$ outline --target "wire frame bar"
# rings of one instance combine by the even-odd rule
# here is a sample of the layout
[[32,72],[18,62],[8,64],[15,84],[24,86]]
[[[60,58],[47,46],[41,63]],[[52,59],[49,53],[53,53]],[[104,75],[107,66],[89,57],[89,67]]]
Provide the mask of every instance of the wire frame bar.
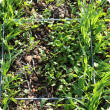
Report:
[[[81,100],[84,98],[13,98],[16,100],[44,100],[42,99],[49,100],[57,100],[62,99],[66,100],[71,99],[77,99]],[[46,20],[49,21],[49,20],[52,21],[65,20],[80,20],[80,18],[76,19],[31,19],[37,21],[39,21],[37,20],[46,21]],[[3,42],[5,30],[4,27],[5,25],[3,21],[3,33],[2,46],[2,63],[3,61]],[[92,33],[90,36],[91,42],[91,49],[92,63],[92,67],[93,65],[93,55],[92,42],[92,35],[91,37]],[[0,98],[1,96],[1,84],[0,85]],[[93,72],[94,73],[93,78],[94,76],[94,84],[95,82],[95,73]],[[91,31],[91,20],[90,22],[90,33]],[[1,73],[1,81],[2,83],[2,71]],[[25,20],[32,20],[30,19],[22,19]],[[15,20],[20,20],[18,19],[12,19]],[[2,65],[1,67],[1,72],[2,70]],[[9,101],[11,99],[10,97]],[[86,97],[85,99],[87,99]]]
[[[15,98],[13,99],[20,100],[44,100],[42,99],[47,100],[45,99],[50,100],[57,100],[62,99],[66,100],[71,99],[79,99],[80,100],[84,98]],[[87,99],[86,97],[85,99]]]
[[[66,20],[66,21],[69,20],[75,20],[79,21],[80,19],[81,18],[76,18],[72,19],[70,18],[68,19],[21,19],[24,20],[29,20],[27,21],[31,20],[40,21],[38,20],[43,21],[55,21]],[[22,20],[20,19],[13,19],[14,21],[17,20]],[[6,19],[5,21],[9,20],[10,19]]]
[[[5,52],[3,50],[4,46],[3,48],[4,44],[3,46],[4,33],[4,21],[3,24],[3,32],[2,39],[3,37],[2,42],[2,56],[1,61],[3,64],[3,53]],[[0,81],[0,98],[1,96],[2,86],[1,88],[2,84],[2,63],[1,65],[1,71],[0,76],[1,74]]]
[[[91,18],[90,20],[90,33],[91,45],[91,54],[92,66],[94,69],[94,65],[93,52],[92,42],[92,38],[91,25]],[[94,85],[96,83],[95,76],[95,71],[93,69],[93,75]]]

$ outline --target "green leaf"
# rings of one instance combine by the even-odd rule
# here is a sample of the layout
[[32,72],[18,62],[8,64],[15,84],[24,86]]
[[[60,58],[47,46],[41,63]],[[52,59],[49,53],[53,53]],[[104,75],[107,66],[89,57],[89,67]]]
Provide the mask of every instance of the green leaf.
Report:
[[60,41],[61,40],[55,40],[54,43],[54,45],[60,47],[62,45]]
[[[53,107],[53,104],[51,103],[47,103],[46,106],[51,106],[52,105]],[[55,105],[54,104],[54,106],[55,106]]]
[[94,31],[96,35],[103,30],[102,26],[98,26],[98,28]]
[[37,25],[33,25],[32,28],[37,28],[39,26]]
[[87,71],[87,61],[88,63],[87,59],[86,50],[85,52],[84,48],[80,42],[80,44],[81,48],[84,55],[84,69],[85,67],[84,72],[85,74]]
[[60,40],[62,37],[62,33],[58,33],[58,39]]
[[59,107],[60,107],[64,104],[57,104],[56,108]]
[[69,76],[68,81],[70,82],[73,78],[73,73],[70,73]]
[[77,73],[80,71],[78,67],[76,66],[74,66],[74,71]]
[[69,99],[70,102],[73,107],[75,107],[75,104],[74,104],[72,99]]
[[64,107],[65,110],[70,110],[69,105],[67,104],[65,104]]
[[59,78],[62,73],[60,71],[58,74],[57,72],[56,78]]
[[[16,54],[12,52],[14,55],[12,56],[12,60],[13,59],[23,52],[23,50],[19,50],[19,52],[18,50]],[[13,49],[13,51],[14,51],[14,50]]]
[[10,97],[7,97],[3,99],[2,103],[4,106],[7,102],[9,98]]
[[56,103],[56,105],[61,101],[65,99],[63,98],[62,98],[58,99],[58,101]]
[[75,7],[71,7],[72,9],[72,13],[73,15],[76,11],[76,8]]
[[51,86],[55,86],[57,84],[54,83],[52,84],[51,85]]
[[62,56],[59,56],[58,59],[58,61],[61,61],[62,60]]
[[42,110],[44,103],[49,99],[42,99],[40,104],[41,108],[40,110]]
[[66,85],[67,84],[68,84],[65,79],[60,79],[61,83]]
[[93,91],[93,95],[90,100],[88,104],[89,104],[89,110],[92,110],[90,109],[95,110],[96,110],[101,101],[100,100],[102,93],[103,89],[108,86],[110,85],[110,81],[109,80],[110,76],[110,72],[106,73],[106,74],[101,80],[96,83]]
[[29,93],[29,89],[25,89],[24,91],[26,94]]
[[72,74],[74,75],[72,76],[77,78],[78,76],[76,74]]
[[68,71],[69,73],[74,71],[73,70],[72,68],[71,68],[70,67]]
[[72,55],[68,55],[67,57],[72,60],[73,60],[73,56]]
[[56,92],[56,95],[59,95],[59,92]]
[[98,67],[100,65],[98,63],[94,62],[94,67]]
[[3,7],[5,4],[5,0],[1,0]]
[[18,101],[14,98],[10,98],[12,101],[16,103]]
[[64,44],[64,47],[66,50],[70,48],[70,46],[65,46]]
[[70,109],[74,109],[75,107],[75,103],[74,106],[71,104],[70,105]]
[[78,83],[74,84],[74,90],[81,98],[83,93],[82,89],[80,89],[78,85],[76,84]]
[[106,99],[110,100],[110,96],[106,95],[103,95],[105,96],[101,96],[105,99]]
[[59,92],[60,91],[63,89],[63,85],[60,85],[58,88]]
[[83,89],[84,87],[84,78],[80,78],[79,80],[78,78],[78,87]]
[[68,35],[64,37],[63,40],[65,42],[69,40],[70,39],[71,39],[70,35]]

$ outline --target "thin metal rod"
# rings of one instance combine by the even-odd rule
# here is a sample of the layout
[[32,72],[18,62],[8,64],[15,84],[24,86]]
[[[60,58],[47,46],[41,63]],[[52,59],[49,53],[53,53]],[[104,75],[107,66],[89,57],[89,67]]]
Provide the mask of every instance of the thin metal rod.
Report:
[[[92,38],[91,25],[91,19],[90,22],[90,33],[91,45],[91,56],[92,62],[92,66],[94,69],[94,64],[93,53],[92,42]],[[93,70],[93,75],[94,85],[96,83],[95,78],[95,71]]]
[[[45,20],[49,21],[53,21],[62,20],[80,20],[80,18],[77,18],[73,19],[21,19],[24,20],[34,20],[39,21],[37,20],[43,21],[47,21]],[[19,19],[12,19],[15,20],[21,20]],[[8,20],[10,19],[5,19],[5,21]]]
[[[110,29],[110,17],[109,19],[109,22],[108,25]],[[110,6],[110,0],[109,2],[109,8]]]
[[[71,99],[79,99],[80,100],[84,98],[13,98],[16,100],[43,100],[43,99],[47,100],[45,99],[49,100],[53,100],[64,99],[64,100]],[[85,99],[87,99],[86,97]]]
[[[3,64],[3,45],[4,33],[4,21],[3,24],[3,29],[2,42],[2,57],[1,60],[2,58],[2,62]],[[2,86],[1,88],[2,84],[2,64],[1,65],[1,73],[0,86],[0,98],[1,96]]]

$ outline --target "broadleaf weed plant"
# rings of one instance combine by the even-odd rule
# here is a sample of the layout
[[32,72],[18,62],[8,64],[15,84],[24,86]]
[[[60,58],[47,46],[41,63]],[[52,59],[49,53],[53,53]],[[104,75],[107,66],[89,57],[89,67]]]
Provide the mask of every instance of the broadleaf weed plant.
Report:
[[[53,36],[53,32],[50,36],[52,38],[52,42],[51,42],[47,45],[52,45],[54,48],[54,52],[50,54],[53,56],[50,60],[51,61],[51,65],[47,64],[44,69],[48,71],[46,73],[52,77],[50,77],[48,76],[50,84],[52,81],[54,84],[54,86],[58,86],[54,83],[57,83],[57,81],[60,81],[61,83],[58,88],[59,88],[58,90],[59,92],[55,93],[60,97],[64,96],[63,95],[61,92],[61,88],[63,88],[67,93],[68,89],[69,91],[74,90],[72,93],[74,94],[78,94],[78,96],[82,96],[82,95],[86,89],[86,88],[84,89],[85,82],[83,72],[83,70],[86,74],[87,68],[88,67],[84,65],[87,65],[87,58],[86,53],[85,55],[83,60],[83,52],[85,53],[85,52],[82,47],[82,49],[83,51],[82,53],[81,48],[79,41],[79,37],[77,37],[77,33],[75,32],[80,32],[80,28],[79,30],[78,27],[77,27],[79,23],[75,21],[69,21],[65,21],[64,24],[59,23],[55,24],[55,28],[53,25],[53,29],[55,32]],[[77,26],[72,29],[72,23],[75,22],[73,23]],[[83,62],[84,59],[85,64],[81,63]],[[69,86],[71,86],[72,89],[71,90]],[[71,84],[71,81],[73,82],[75,82]],[[63,32],[64,30],[65,32],[65,33]],[[77,79],[78,77],[79,79],[79,80]],[[56,29],[57,27],[57,31]],[[83,68],[82,66],[83,64]],[[78,80],[78,84],[77,82]],[[74,86],[72,85],[74,84]],[[64,86],[65,84],[65,88]]]
[[[104,11],[103,13],[103,8],[106,3],[106,1],[105,0],[101,1],[93,2],[93,0],[91,4],[87,4],[85,0],[82,2],[78,0],[78,4],[80,11],[80,16],[81,20],[79,21],[71,20],[73,21],[64,21],[61,23],[58,22],[51,27],[52,32],[51,30],[50,38],[53,40],[47,44],[52,45],[54,48],[54,52],[50,54],[52,57],[50,59],[51,64],[47,64],[44,69],[46,71],[45,75],[48,76],[49,84],[54,87],[58,87],[56,94],[59,97],[63,97],[64,95],[62,91],[62,90],[67,94],[69,95],[69,91],[72,94],[68,97],[81,97],[83,98],[81,101],[77,99],[77,102],[81,104],[82,105],[83,103],[82,109],[88,108],[90,110],[98,108],[99,104],[101,103],[100,96],[97,96],[97,94],[93,94],[94,87],[95,85],[99,84],[97,83],[93,86],[90,85],[93,84],[93,71],[95,71],[96,75],[96,82],[100,79],[105,80],[101,78],[103,77],[108,73],[110,68],[109,64],[107,64],[108,59],[105,58],[104,60],[99,58],[99,60],[97,54],[105,56],[108,54],[105,51],[105,50],[109,41],[104,39],[109,37],[109,35],[107,32],[107,26],[104,19],[103,18],[107,19],[107,15]],[[94,59],[94,69],[91,65],[91,56],[90,45],[91,41],[90,36],[91,32],[90,31],[90,20],[91,22],[91,27],[92,33],[93,45],[94,53],[93,51]],[[98,102],[94,102],[95,100],[89,100],[92,99],[91,97],[97,97],[97,101]],[[91,107],[89,107],[89,104],[83,104],[87,102],[85,101],[90,101],[88,103],[92,102]],[[82,108],[76,105],[75,107],[79,109],[81,109]],[[102,89],[100,89],[99,93],[101,93]],[[60,83],[61,84],[57,85],[59,81]],[[83,99],[86,98],[87,96],[87,100]]]

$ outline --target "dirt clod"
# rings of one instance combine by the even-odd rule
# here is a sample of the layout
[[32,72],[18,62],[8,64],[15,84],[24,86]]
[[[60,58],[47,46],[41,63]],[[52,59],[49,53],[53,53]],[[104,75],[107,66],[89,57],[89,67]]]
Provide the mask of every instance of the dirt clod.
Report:
[[38,77],[36,76],[34,76],[33,79],[34,81],[38,81]]
[[25,63],[30,63],[31,59],[32,61],[32,56],[27,56],[23,59],[27,62]]
[[32,92],[35,93],[36,89],[34,88],[33,87]]
[[41,60],[41,56],[36,56],[37,61],[38,60]]

